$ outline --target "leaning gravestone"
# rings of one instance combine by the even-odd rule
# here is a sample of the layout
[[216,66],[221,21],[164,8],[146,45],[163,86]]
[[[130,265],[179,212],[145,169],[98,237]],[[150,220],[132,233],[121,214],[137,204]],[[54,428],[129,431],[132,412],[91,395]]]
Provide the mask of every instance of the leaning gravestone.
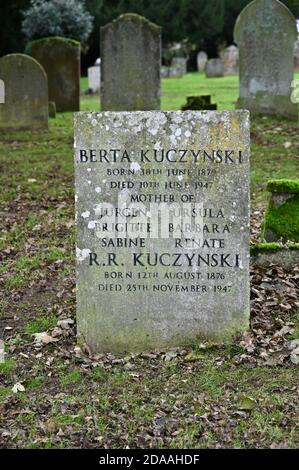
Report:
[[0,58],[0,79],[5,83],[5,103],[0,106],[0,129],[4,131],[33,130],[42,130],[48,128],[48,86],[46,73],[40,64],[34,59],[28,56],[21,54],[12,54]]
[[76,113],[75,120],[76,211],[77,217],[77,313],[79,341],[87,343],[92,351],[141,351],[180,345],[195,344],[201,336],[222,341],[248,328],[249,313],[249,111],[202,112],[198,110],[184,112]]
[[208,78],[221,77],[223,77],[224,73],[224,68],[222,60],[218,58],[214,58],[216,59],[211,59],[207,62],[205,70],[207,79]]
[[146,110],[160,109],[160,79],[161,57],[161,28],[150,22],[146,19],[136,14],[124,14],[114,21],[101,28],[101,54],[102,58],[101,69],[101,109],[117,111]]
[[297,119],[298,113],[297,105],[291,101],[290,96],[294,70],[294,43],[297,38],[296,22],[294,17],[285,5],[276,0],[255,0],[243,9],[236,22],[234,33],[234,40],[239,45],[240,96],[236,107],[249,109],[253,113],[274,115]]
[[207,52],[201,51],[197,54],[197,69],[199,72],[203,72],[204,71],[208,60],[208,57],[206,53]]
[[239,64],[239,51],[237,47],[233,45],[231,45],[220,52],[220,57],[223,63],[224,72],[224,76],[234,75],[238,75],[239,69],[238,62]]
[[66,112],[79,111],[80,107],[80,43],[66,38],[58,37],[52,37],[34,41],[32,42],[32,56],[42,64],[48,76],[49,86],[49,100],[55,102],[57,112]]

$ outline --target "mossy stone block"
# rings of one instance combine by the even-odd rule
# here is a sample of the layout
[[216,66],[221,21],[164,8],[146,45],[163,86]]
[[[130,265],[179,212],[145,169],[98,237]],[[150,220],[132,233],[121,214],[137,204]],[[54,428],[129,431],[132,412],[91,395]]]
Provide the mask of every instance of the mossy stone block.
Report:
[[187,103],[180,108],[184,111],[185,110],[215,110],[217,109],[217,105],[211,103],[211,95],[198,95],[194,96],[188,96],[187,99]]
[[271,243],[262,243],[251,246],[250,251],[251,259],[251,263],[255,265],[263,266],[267,266],[275,264],[282,266],[287,269],[292,269],[295,265],[299,263],[299,243],[292,243],[287,245],[283,245],[279,243],[273,242]]
[[262,228],[262,238],[268,242],[273,242],[278,240],[299,242],[299,180],[279,179],[281,180],[270,180],[267,185],[267,188],[271,195]]

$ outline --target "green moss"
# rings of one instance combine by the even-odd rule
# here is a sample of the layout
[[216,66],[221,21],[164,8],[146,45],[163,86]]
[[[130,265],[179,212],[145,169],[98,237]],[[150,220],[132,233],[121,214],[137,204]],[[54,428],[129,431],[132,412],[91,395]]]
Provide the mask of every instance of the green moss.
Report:
[[255,255],[261,252],[273,252],[281,250],[283,247],[281,244],[274,242],[270,243],[259,243],[251,246],[250,249],[250,253],[251,255]]
[[138,23],[142,22],[148,25],[151,29],[155,31],[159,31],[161,28],[161,27],[151,22],[146,18],[140,15],[133,13],[126,13],[122,15],[121,15],[115,20],[113,20],[113,23],[117,22],[120,20],[132,21],[133,22]]
[[[76,40],[64,37],[56,36],[52,36],[54,37],[47,37],[39,39],[33,41],[33,44],[38,44],[43,43],[50,42],[54,40],[71,44],[77,46],[81,45],[80,44],[80,42],[76,41]],[[31,45],[31,49],[32,51],[32,47]]]
[[267,190],[272,193],[288,193],[299,194],[299,180],[283,179],[278,179],[276,180],[270,180],[267,185]]
[[285,203],[280,206],[275,208],[272,201],[270,201],[266,214],[265,219],[263,226],[262,233],[262,237],[267,240],[267,232],[273,234],[277,239],[281,238],[286,241],[289,240],[299,242],[299,195],[295,195],[295,196],[288,199]]

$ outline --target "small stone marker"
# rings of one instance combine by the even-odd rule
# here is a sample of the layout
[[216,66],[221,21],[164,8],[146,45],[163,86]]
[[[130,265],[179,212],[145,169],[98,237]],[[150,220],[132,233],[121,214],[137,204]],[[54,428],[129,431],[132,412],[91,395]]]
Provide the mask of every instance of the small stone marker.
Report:
[[46,73],[40,64],[34,58],[21,54],[12,54],[0,58],[0,79],[5,83],[5,102],[0,107],[0,130],[5,131],[32,130],[42,130],[48,128],[48,86]]
[[168,70],[168,77],[171,78],[181,78],[183,76],[183,72],[182,68],[178,65],[171,65]]
[[201,51],[197,54],[197,69],[199,72],[203,72],[204,71],[208,60],[208,57],[206,53],[207,52]]
[[219,77],[223,77],[224,73],[224,68],[222,60],[218,58],[214,59],[211,59],[207,62],[205,71],[206,73],[206,77],[209,78]]
[[171,68],[175,68],[178,69],[178,74],[182,76],[186,74],[187,72],[187,58],[183,57],[174,57],[171,62]]
[[249,313],[249,112],[243,111],[207,112],[188,111],[184,112],[130,112],[75,113],[76,210],[77,218],[77,313],[79,341],[87,343],[92,351],[142,351],[196,343],[203,337],[224,340],[248,327]]
[[233,45],[231,45],[220,52],[220,57],[223,63],[224,71],[224,76],[234,75],[238,75],[239,71],[239,51],[237,47]]
[[52,118],[56,118],[56,106],[55,102],[50,101],[49,104],[49,117]]
[[170,66],[162,66],[161,69],[161,78],[181,78],[183,75],[181,67],[177,65],[174,65]]
[[187,103],[181,107],[182,111],[187,110],[216,110],[217,108],[217,104],[212,104],[211,101],[211,95],[199,95],[195,96],[188,96],[187,99]]
[[256,114],[264,114],[281,116],[296,120],[298,116],[298,106],[290,100],[290,96],[292,91],[291,87],[294,71],[294,44],[297,38],[297,32],[295,18],[284,4],[276,0],[255,0],[243,9],[235,23],[234,40],[239,47],[240,89],[240,96],[237,104],[237,108],[245,108]]
[[161,28],[150,22],[145,18],[135,14],[124,14],[114,21],[101,28],[101,106],[102,110],[122,111],[145,110],[154,110],[160,108],[160,79],[161,57]]
[[52,37],[34,41],[32,42],[32,56],[38,60],[44,68],[47,74],[49,83],[49,100],[55,102],[57,112],[68,112],[79,111],[80,107],[80,44],[76,41],[60,37]]
[[98,93],[100,89],[100,83],[101,79],[100,76],[101,72],[101,68],[99,64],[94,66],[88,68],[88,86],[89,90],[93,93]]

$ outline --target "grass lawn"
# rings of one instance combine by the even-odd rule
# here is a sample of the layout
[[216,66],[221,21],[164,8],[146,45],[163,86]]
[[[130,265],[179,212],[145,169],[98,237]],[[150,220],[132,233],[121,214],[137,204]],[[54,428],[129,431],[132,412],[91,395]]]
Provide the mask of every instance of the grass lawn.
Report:
[[[298,368],[288,360],[271,364],[264,361],[265,355],[272,358],[273,344],[281,344],[282,336],[275,336],[285,325],[290,339],[299,339],[298,292],[290,288],[298,282],[298,272],[285,274],[278,268],[253,273],[253,321],[258,349],[253,353],[240,341],[231,346],[195,345],[193,350],[120,357],[108,355],[91,358],[77,350],[74,332],[75,307],[73,146],[72,113],[63,113],[50,120],[50,129],[46,132],[5,134],[0,136],[0,226],[0,335],[5,337],[7,360],[0,367],[0,447],[154,447],[185,448],[208,447],[298,447]],[[251,174],[252,212],[263,210],[267,199],[265,188],[267,180],[274,177],[296,178],[299,173],[298,124],[282,120],[258,117],[252,120],[252,145]],[[220,109],[233,109],[238,93],[237,77],[208,79],[198,74],[187,74],[184,78],[162,80],[162,109],[179,109],[188,94],[210,93]],[[99,99],[95,96],[82,95],[82,110],[99,110]],[[46,331],[58,340],[43,346],[35,343],[32,335]],[[17,394],[11,390],[18,383],[23,386]],[[87,89],[87,79],[82,78],[82,90]],[[274,287],[268,293],[267,283]]]

